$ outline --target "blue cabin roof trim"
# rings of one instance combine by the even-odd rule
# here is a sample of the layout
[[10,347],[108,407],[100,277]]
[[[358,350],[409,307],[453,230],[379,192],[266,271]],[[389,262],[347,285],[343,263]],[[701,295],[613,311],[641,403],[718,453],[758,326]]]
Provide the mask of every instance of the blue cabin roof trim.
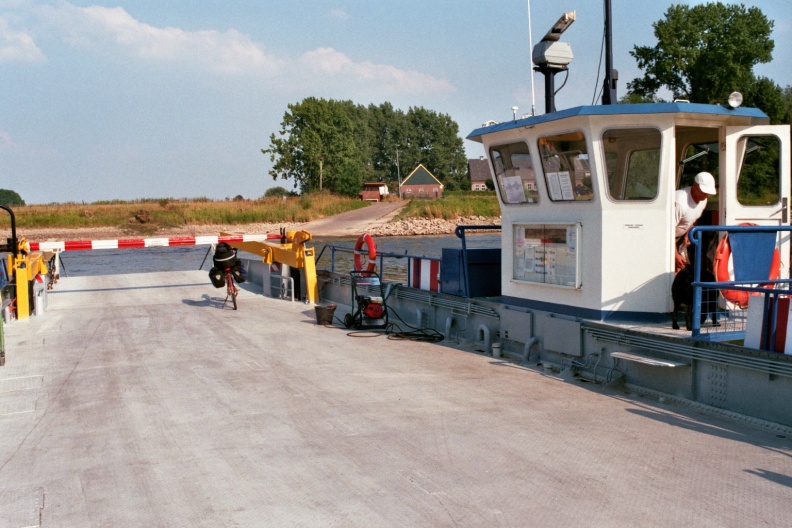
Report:
[[759,109],[742,107],[734,109],[722,106],[694,103],[672,102],[674,103],[651,103],[583,106],[571,108],[542,115],[529,117],[478,128],[474,130],[468,135],[467,139],[480,142],[482,136],[493,133],[517,128],[526,127],[577,116],[653,114],[686,113],[732,116],[769,119],[767,115]]

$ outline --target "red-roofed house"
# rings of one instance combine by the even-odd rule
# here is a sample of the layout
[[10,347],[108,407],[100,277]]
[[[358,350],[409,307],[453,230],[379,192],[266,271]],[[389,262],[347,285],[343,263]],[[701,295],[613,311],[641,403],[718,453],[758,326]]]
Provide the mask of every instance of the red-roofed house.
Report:
[[442,198],[444,185],[435,177],[420,163],[401,184],[401,196],[405,199],[431,199]]

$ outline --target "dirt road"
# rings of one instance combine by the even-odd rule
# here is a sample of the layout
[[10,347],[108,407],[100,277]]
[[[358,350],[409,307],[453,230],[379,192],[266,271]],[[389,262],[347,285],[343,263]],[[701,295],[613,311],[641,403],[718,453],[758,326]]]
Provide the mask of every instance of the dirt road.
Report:
[[402,201],[400,202],[388,202],[374,203],[366,207],[330,217],[309,222],[300,226],[300,229],[304,229],[314,236],[327,237],[356,236],[364,232],[370,231],[385,224],[395,216],[408,202]]

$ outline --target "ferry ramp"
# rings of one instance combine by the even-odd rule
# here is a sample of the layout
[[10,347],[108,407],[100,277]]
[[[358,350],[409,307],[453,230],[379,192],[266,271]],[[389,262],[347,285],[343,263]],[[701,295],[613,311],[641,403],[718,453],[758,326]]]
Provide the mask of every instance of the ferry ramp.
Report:
[[790,526],[792,491],[792,444],[784,433],[647,400],[617,390],[564,381],[509,362],[440,345],[352,335],[342,327],[317,326],[313,306],[263,297],[254,286],[243,285],[239,311],[221,308],[224,292],[211,287],[204,271],[61,279],[43,315],[5,326],[7,366],[0,368],[0,527],[201,526],[451,527]]

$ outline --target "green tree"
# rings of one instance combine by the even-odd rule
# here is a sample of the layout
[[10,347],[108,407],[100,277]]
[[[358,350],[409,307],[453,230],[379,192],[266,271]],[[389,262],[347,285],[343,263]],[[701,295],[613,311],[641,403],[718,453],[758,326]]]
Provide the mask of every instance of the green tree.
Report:
[[24,206],[25,202],[22,199],[19,194],[12,190],[0,189],[0,204],[10,206]]
[[348,176],[340,173],[343,162],[351,158],[359,157],[358,139],[364,129],[355,122],[354,105],[350,102],[346,103],[310,97],[297,104],[289,105],[281,125],[280,138],[273,133],[270,138],[270,148],[262,149],[262,153],[269,155],[274,164],[269,173],[275,179],[281,178],[286,179],[292,178],[302,193],[324,189],[336,192],[336,182],[343,180],[345,189],[349,187]]
[[393,108],[391,103],[387,102],[378,106],[371,104],[368,108],[368,125],[372,133],[373,142],[371,151],[372,155],[371,161],[375,180],[387,182],[393,191],[397,192],[399,174],[404,178],[403,168],[410,166],[405,164],[405,154],[409,145],[409,138],[408,125],[404,112]]
[[788,108],[788,103],[784,96],[784,93],[781,87],[771,80],[765,77],[759,77],[754,79],[751,83],[747,85],[743,93],[745,103],[746,105],[762,109],[770,118],[772,124],[789,123]]
[[409,167],[414,168],[420,162],[431,172],[450,190],[467,189],[467,159],[464,152],[462,140],[459,136],[458,124],[445,114],[440,114],[420,107],[408,109],[407,118],[409,125],[410,142],[407,151],[408,156],[418,156]]
[[628,92],[618,100],[618,104],[629,104],[650,103],[657,102],[655,98],[651,96],[647,96],[633,92]]
[[783,122],[788,124],[792,124],[792,85],[787,85],[782,91],[783,96],[785,104],[785,116]]
[[630,91],[646,97],[654,98],[658,90],[666,86],[675,97],[701,103],[724,103],[732,91],[744,91],[755,82],[752,71],[754,65],[771,61],[774,42],[770,37],[773,25],[758,8],[714,2],[695,6],[673,5],[665,12],[665,20],[653,23],[654,33],[658,41],[656,47],[637,46],[630,52],[645,73],[644,77],[627,84]]
[[266,190],[264,196],[265,198],[272,197],[280,197],[289,196],[290,192],[282,186],[276,186]]
[[271,134],[269,147],[261,151],[270,156],[273,166],[269,173],[274,178],[294,179],[295,185],[305,192],[319,189],[321,176],[321,188],[352,196],[357,195],[364,181],[385,181],[395,190],[399,174],[404,178],[418,163],[422,163],[450,189],[459,188],[466,179],[467,162],[457,124],[449,116],[421,108],[410,108],[407,113],[394,108],[390,103],[365,107],[351,102],[308,98],[299,103],[290,105],[281,124],[280,134]]

